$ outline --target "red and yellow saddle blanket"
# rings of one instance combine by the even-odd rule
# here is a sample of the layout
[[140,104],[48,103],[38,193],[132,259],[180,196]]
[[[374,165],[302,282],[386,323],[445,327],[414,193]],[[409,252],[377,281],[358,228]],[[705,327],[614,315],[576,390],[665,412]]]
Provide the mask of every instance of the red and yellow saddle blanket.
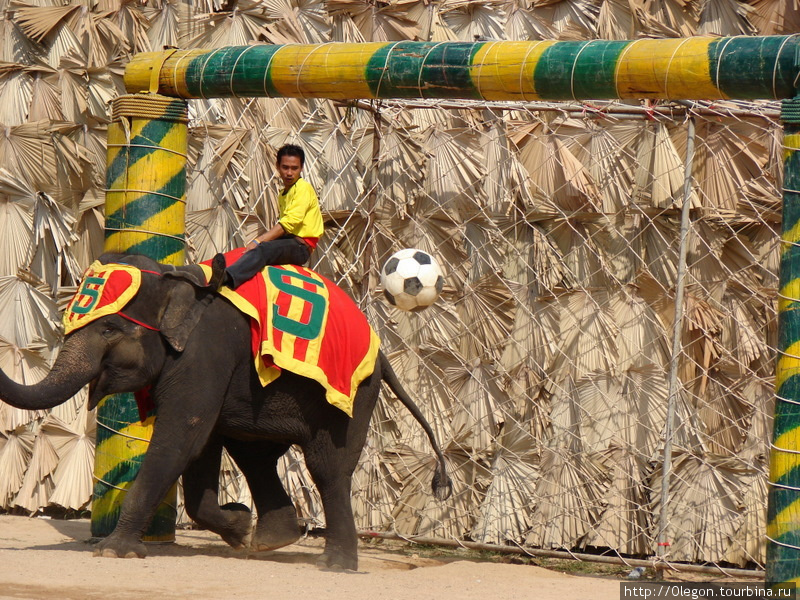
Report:
[[[338,286],[311,269],[293,265],[267,266],[259,275],[241,285],[235,290],[223,286],[219,292],[250,318],[252,346],[256,369],[264,386],[275,380],[283,369],[315,380],[325,388],[328,402],[352,416],[353,403],[358,385],[373,372],[380,344],[379,339],[354,301]],[[232,264],[243,252],[243,248],[226,253],[227,264]],[[211,275],[210,260],[201,264],[208,280]]]

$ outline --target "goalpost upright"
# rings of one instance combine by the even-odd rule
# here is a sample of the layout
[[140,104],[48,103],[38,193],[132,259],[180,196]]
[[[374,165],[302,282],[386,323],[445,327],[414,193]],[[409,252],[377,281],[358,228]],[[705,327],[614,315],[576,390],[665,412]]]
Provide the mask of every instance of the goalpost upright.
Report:
[[[350,99],[467,99],[493,101],[656,99],[665,100],[782,99],[785,134],[785,170],[779,287],[778,356],[776,366],[776,404],[771,455],[768,524],[767,581],[776,583],[800,580],[800,153],[800,99],[796,99],[800,59],[799,36],[717,37],[617,41],[597,40],[576,42],[544,41],[415,42],[343,43],[237,46],[206,50],[173,50],[135,55],[126,68],[125,81],[130,100],[156,94],[179,99],[223,97],[276,97]],[[175,214],[174,231],[183,231],[182,215]],[[656,553],[662,556],[665,532],[661,530]]]

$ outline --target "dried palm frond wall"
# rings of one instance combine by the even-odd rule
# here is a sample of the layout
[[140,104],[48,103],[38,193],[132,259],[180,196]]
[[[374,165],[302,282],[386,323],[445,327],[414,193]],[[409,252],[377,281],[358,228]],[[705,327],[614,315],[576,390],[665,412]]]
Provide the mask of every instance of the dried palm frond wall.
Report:
[[[354,507],[359,528],[543,548],[602,549],[643,557],[655,553],[663,476],[670,474],[666,530],[669,560],[757,565],[764,563],[766,467],[771,429],[782,149],[781,130],[774,104],[540,103],[351,102],[244,99],[191,101],[187,225],[191,258],[198,261],[241,244],[275,216],[274,151],[285,142],[299,142],[308,150],[307,177],[318,188],[329,229],[313,261],[361,302],[406,386],[423,408],[445,449],[455,483],[454,497],[440,505],[427,492],[434,462],[423,434],[397,401],[383,399],[354,481]],[[260,42],[516,39],[573,39],[793,33],[800,29],[800,9],[787,0],[619,1],[613,0],[434,0],[295,0],[35,2],[0,1],[0,367],[20,381],[35,382],[46,371],[60,344],[59,311],[91,259],[102,251],[107,101],[123,92],[121,72],[132,53],[171,46],[212,47]],[[80,396],[48,413],[23,412],[0,404],[0,508],[31,513],[52,504],[73,509],[90,508],[94,421]],[[447,288],[438,304],[418,314],[401,313],[387,305],[380,293],[377,271],[391,252],[413,245],[436,255],[446,270]],[[671,464],[663,464],[681,208],[692,207]],[[323,524],[319,500],[296,452],[282,463],[286,483],[310,527]],[[225,498],[247,501],[247,489],[233,464],[224,463]],[[697,124],[691,195],[683,195],[689,117]]]

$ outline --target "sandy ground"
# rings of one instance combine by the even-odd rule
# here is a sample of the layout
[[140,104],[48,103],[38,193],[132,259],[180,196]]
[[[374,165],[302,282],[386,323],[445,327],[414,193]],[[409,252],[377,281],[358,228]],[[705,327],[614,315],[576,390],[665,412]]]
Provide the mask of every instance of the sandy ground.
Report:
[[313,566],[321,550],[322,540],[310,537],[279,551],[257,554],[232,550],[214,534],[204,531],[177,531],[176,544],[150,545],[147,559],[107,559],[93,557],[89,520],[62,520],[0,515],[0,599],[133,600],[154,596],[162,600],[184,599],[377,600],[589,600],[617,600],[620,596],[620,580],[563,574],[529,565],[499,564],[450,558],[440,560],[408,555],[373,544],[362,544],[360,550],[360,570],[355,573],[323,571]]

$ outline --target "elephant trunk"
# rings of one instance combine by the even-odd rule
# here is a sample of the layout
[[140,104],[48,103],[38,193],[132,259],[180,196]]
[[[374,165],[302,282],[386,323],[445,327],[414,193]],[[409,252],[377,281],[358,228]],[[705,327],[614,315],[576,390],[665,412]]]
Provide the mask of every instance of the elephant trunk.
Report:
[[0,370],[0,400],[20,409],[41,410],[52,408],[66,401],[78,393],[80,389],[96,377],[100,371],[100,360],[87,351],[81,337],[73,334],[66,341],[51,370],[44,379],[34,385],[26,385],[15,382]]

